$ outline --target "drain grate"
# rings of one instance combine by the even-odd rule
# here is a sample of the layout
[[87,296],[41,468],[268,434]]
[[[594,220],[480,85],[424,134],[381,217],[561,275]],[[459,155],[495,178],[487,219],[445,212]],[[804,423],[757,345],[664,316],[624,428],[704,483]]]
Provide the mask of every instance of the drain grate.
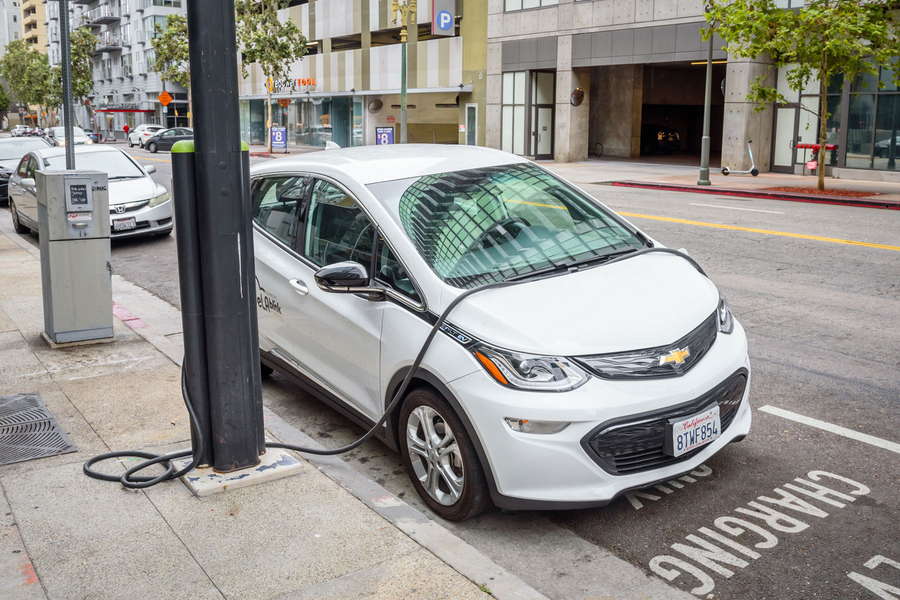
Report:
[[0,465],[8,464],[77,451],[74,446],[36,393],[26,393],[0,397]]

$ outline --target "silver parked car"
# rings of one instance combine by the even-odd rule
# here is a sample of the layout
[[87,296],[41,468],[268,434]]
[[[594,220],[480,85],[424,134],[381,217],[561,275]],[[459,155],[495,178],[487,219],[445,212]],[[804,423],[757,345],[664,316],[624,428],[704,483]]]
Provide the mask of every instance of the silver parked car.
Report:
[[[173,209],[169,194],[164,187],[153,181],[149,175],[157,169],[152,165],[142,166],[126,153],[116,147],[78,146],[75,150],[76,168],[101,171],[108,173],[111,234],[113,238],[128,237],[140,235],[167,235],[173,230]],[[45,150],[35,150],[24,156],[9,180],[9,207],[14,227],[19,234],[39,229],[36,195],[35,171],[65,170],[65,148],[49,148]]]

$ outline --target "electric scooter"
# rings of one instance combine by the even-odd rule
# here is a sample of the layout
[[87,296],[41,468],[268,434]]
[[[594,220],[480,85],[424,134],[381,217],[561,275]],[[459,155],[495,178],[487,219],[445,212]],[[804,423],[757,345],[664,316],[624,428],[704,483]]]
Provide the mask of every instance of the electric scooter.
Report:
[[748,147],[748,151],[751,159],[751,166],[750,170],[738,171],[732,170],[728,167],[723,167],[721,171],[723,175],[736,174],[749,174],[754,177],[758,176],[759,170],[756,168],[751,145],[753,140],[748,140],[747,143]]

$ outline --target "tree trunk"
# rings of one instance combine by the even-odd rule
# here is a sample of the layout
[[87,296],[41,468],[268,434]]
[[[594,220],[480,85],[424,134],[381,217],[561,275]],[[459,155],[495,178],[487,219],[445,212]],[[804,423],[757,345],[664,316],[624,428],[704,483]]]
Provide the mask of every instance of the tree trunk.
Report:
[[821,98],[820,119],[819,143],[817,180],[817,191],[824,191],[825,187],[825,163],[827,131],[828,108],[827,101],[827,65],[826,58],[823,56],[822,69],[820,75],[820,94]]
[[268,109],[267,132],[267,139],[266,143],[267,149],[267,153],[272,154],[271,138],[272,116],[271,94],[272,92],[271,88],[275,85],[273,83],[267,86],[267,103]]

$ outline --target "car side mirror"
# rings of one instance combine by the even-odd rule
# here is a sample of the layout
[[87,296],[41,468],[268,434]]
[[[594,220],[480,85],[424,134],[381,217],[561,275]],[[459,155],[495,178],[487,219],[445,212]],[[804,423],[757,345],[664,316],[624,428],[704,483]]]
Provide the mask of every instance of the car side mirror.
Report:
[[314,276],[317,286],[324,291],[338,293],[356,293],[368,291],[369,278],[366,268],[361,264],[350,261],[345,261],[326,266],[317,271]]
[[33,178],[25,178],[20,181],[20,185],[24,187],[35,187],[35,179]]
[[153,165],[143,165],[144,169],[148,175],[156,172],[157,168]]

